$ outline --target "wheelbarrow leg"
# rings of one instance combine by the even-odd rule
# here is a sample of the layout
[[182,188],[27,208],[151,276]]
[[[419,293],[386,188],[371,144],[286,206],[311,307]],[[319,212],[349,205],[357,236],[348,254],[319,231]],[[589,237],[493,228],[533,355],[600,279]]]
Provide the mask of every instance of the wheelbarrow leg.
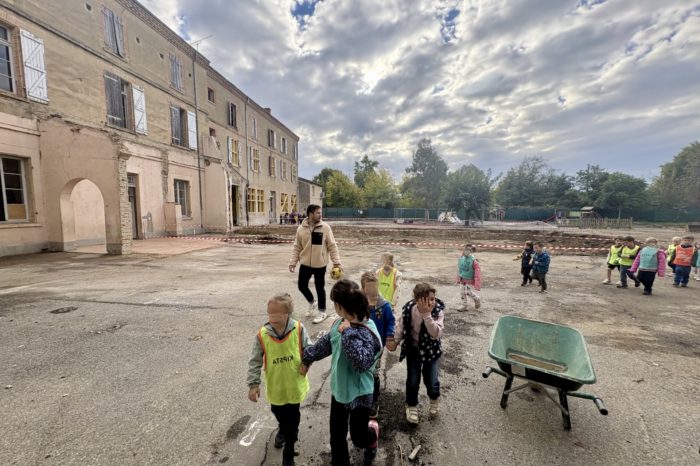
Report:
[[503,409],[506,409],[508,401],[509,394],[507,392],[511,389],[513,382],[514,377],[511,375],[507,377],[504,388],[501,400],[500,405]]
[[566,430],[571,430],[571,425],[570,416],[567,398],[566,392],[560,389],[558,390],[560,403],[562,410],[563,425]]

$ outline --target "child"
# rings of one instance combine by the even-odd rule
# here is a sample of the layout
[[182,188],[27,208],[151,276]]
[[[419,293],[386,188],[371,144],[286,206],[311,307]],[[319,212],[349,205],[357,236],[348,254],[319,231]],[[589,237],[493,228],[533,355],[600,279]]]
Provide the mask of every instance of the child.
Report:
[[675,273],[673,287],[687,287],[691,271],[692,264],[696,263],[698,252],[693,246],[694,236],[687,235],[682,238],[681,244],[675,248],[669,261],[673,266]]
[[[376,276],[373,272],[365,272],[361,278],[361,287],[367,298],[369,306],[369,317],[374,323],[378,331],[382,341],[382,347],[386,346],[388,340],[394,340],[395,320],[391,304],[384,299],[378,290],[378,280]],[[379,370],[381,366],[381,359],[379,359],[375,367],[374,380],[373,405],[370,414],[370,418],[376,418],[378,414],[378,404],[380,384],[379,374]]]
[[532,270],[534,275],[534,279],[538,281],[540,288],[541,286],[540,293],[547,293],[546,273],[548,273],[550,262],[550,256],[547,250],[543,246],[543,242],[536,242],[534,245],[534,254],[532,258]]
[[359,448],[364,448],[364,465],[371,465],[376,455],[379,436],[379,426],[376,420],[369,420],[373,399],[375,365],[382,354],[382,344],[380,335],[372,320],[366,320],[369,306],[366,296],[355,282],[342,278],[332,288],[330,298],[334,302],[336,313],[340,318],[333,323],[329,332],[320,338],[317,343],[307,349],[304,354],[301,371],[304,375],[311,364],[328,356],[332,356],[330,379],[331,383],[330,438],[332,462],[333,466],[346,466],[350,465],[347,441],[348,421],[350,425],[350,433],[353,444]]
[[479,309],[481,305],[481,298],[472,289],[472,285],[476,291],[480,291],[481,285],[481,275],[479,263],[473,255],[477,248],[470,244],[466,244],[458,261],[458,282],[460,286],[462,305],[458,310],[461,312],[468,311],[468,303],[467,298],[470,297],[474,300],[476,309]]
[[627,236],[623,238],[624,245],[620,253],[619,259],[620,271],[620,282],[617,286],[617,288],[625,289],[628,288],[627,281],[628,277],[635,282],[635,287],[639,287],[641,283],[635,275],[630,270],[640,249],[635,243],[633,236]]
[[695,255],[696,259],[694,264],[695,270],[695,279],[696,281],[700,281],[700,241],[697,241],[695,245]]
[[666,252],[666,256],[669,261],[668,264],[670,268],[671,268],[673,273],[675,273],[675,267],[672,262],[671,259],[672,255],[675,250],[681,243],[682,238],[678,236],[672,238],[672,244],[669,245]]
[[532,268],[531,261],[532,255],[534,251],[532,241],[526,241],[523,251],[513,260],[521,260],[521,273],[523,276],[523,281],[520,286],[526,286],[532,283],[532,279],[531,272]]
[[309,383],[306,376],[299,373],[304,350],[311,345],[305,327],[291,317],[293,312],[293,302],[290,294],[282,293],[273,296],[267,303],[268,321],[258,332],[250,358],[247,381],[249,388],[248,399],[253,402],[257,402],[260,395],[260,370],[264,368],[266,396],[271,405],[271,409],[279,424],[279,429],[275,439],[275,447],[280,448],[284,445],[283,456],[283,466],[294,466],[294,445],[297,440],[300,420],[300,405],[309,391]]
[[393,254],[388,253],[384,253],[381,257],[382,266],[376,271],[376,275],[379,285],[379,292],[384,299],[391,303],[392,308],[397,306],[399,294],[399,281],[401,274],[395,266]]
[[657,273],[661,277],[665,277],[666,257],[663,249],[658,248],[658,242],[656,238],[651,237],[646,239],[646,246],[639,252],[630,270],[633,274],[638,271],[637,277],[644,286],[643,295],[652,295],[652,287]]
[[427,283],[418,283],[413,290],[414,299],[404,305],[402,311],[402,317],[397,323],[394,341],[389,341],[387,347],[390,351],[394,351],[399,343],[401,343],[400,360],[406,359],[407,363],[406,398],[406,418],[409,423],[416,425],[420,422],[418,407],[418,396],[420,387],[421,375],[426,388],[430,402],[429,415],[437,416],[439,409],[440,386],[439,379],[439,363],[442,352],[441,339],[444,329],[444,302],[435,297],[436,289]]
[[623,247],[622,238],[617,236],[614,240],[614,245],[611,246],[606,260],[607,266],[607,278],[603,282],[603,284],[611,284],[611,279],[612,271],[617,268],[618,270],[620,269],[619,258],[621,252]]

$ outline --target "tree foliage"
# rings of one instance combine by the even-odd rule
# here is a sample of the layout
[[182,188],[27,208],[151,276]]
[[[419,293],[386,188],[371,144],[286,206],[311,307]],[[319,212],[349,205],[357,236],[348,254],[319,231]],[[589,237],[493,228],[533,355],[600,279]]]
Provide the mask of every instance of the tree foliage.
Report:
[[595,204],[596,199],[600,190],[610,174],[598,165],[589,165],[586,170],[578,170],[574,179],[574,187],[578,190],[580,199],[582,204],[589,205]]
[[372,160],[365,154],[360,161],[355,161],[354,166],[354,181],[357,186],[361,188],[365,187],[366,180],[375,173],[379,163],[378,161]]
[[429,139],[422,139],[418,144],[417,150],[414,152],[411,166],[406,169],[407,176],[403,181],[401,189],[402,193],[410,193],[410,197],[421,207],[427,208],[435,207],[440,198],[443,184],[448,171],[448,167],[446,163],[433,147]]
[[483,214],[483,210],[488,208],[491,203],[491,190],[493,185],[496,180],[492,178],[490,170],[486,173],[472,164],[464,166],[453,172],[447,174],[443,188],[443,204],[455,211],[459,211],[463,209],[468,219],[475,218],[481,218]]
[[572,177],[563,173],[559,174],[553,169],[540,157],[527,157],[516,167],[509,169],[496,190],[496,200],[501,204],[507,207],[514,206],[565,206],[569,204],[576,206],[580,203],[577,192],[573,188]]
[[398,189],[390,173],[386,170],[381,169],[373,172],[365,179],[364,186],[362,190],[363,205],[367,207],[390,208],[394,208],[399,206],[400,197]]
[[609,174],[606,180],[601,187],[595,202],[596,206],[604,208],[613,208],[618,209],[618,218],[621,218],[622,209],[642,207],[647,200],[646,181],[623,173],[615,172]]
[[700,208],[700,142],[694,142],[687,146],[669,162],[661,166],[661,173],[653,182],[650,191],[657,204],[667,207],[676,208],[686,208],[691,207]]
[[348,176],[338,170],[334,170],[330,175],[326,182],[324,190],[324,206],[329,207],[360,207],[362,195],[359,189]]

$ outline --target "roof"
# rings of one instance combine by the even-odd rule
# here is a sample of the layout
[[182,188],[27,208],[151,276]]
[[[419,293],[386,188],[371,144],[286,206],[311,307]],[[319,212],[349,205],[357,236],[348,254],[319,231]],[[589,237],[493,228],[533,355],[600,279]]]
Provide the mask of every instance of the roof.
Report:
[[585,206],[580,209],[582,211],[591,211],[595,210],[595,207],[591,206]]
[[319,187],[323,188],[324,187],[320,184],[310,180],[300,177],[297,178],[299,182],[303,182],[308,184],[312,184]]

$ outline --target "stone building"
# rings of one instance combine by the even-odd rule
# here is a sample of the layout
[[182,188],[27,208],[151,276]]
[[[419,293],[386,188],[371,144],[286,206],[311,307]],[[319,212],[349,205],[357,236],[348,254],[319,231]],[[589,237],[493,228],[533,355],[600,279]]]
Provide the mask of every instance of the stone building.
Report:
[[322,185],[300,177],[298,180],[298,198],[299,204],[303,210],[310,204],[314,204],[323,207],[323,189]]
[[298,136],[214,69],[209,61],[135,0],[20,0],[0,0],[0,216],[0,256],[47,250],[70,250],[82,244],[105,243],[109,254],[130,253],[132,240],[176,234],[230,231],[235,225],[258,225],[275,221],[282,213],[298,209],[297,179],[298,167]]

